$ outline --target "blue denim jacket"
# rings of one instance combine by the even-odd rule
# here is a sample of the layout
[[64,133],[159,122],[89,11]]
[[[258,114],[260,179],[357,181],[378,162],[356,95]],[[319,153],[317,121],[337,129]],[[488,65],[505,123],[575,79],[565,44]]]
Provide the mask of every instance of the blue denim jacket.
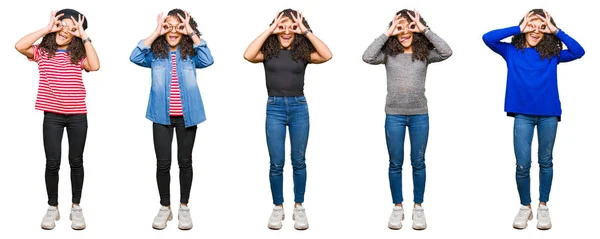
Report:
[[[146,114],[146,118],[156,123],[166,125],[170,125],[170,93],[172,74],[172,69],[171,56],[164,59],[155,58],[150,50],[150,46],[146,46],[143,40],[141,40],[131,54],[130,57],[131,62],[143,67],[151,68],[152,82],[148,105]],[[190,59],[182,59],[180,53],[179,48],[176,52],[176,65],[181,97],[184,122],[185,127],[193,126],[201,123],[206,120],[204,108],[202,100],[196,79],[196,68],[203,68],[212,65],[214,62],[212,55],[204,40],[198,45],[193,45],[197,55]]]

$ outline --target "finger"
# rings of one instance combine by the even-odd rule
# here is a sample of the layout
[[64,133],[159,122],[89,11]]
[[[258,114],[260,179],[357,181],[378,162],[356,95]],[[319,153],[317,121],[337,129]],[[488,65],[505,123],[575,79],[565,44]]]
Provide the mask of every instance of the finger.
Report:
[[180,21],[185,22],[185,18],[184,18],[178,13],[177,16],[182,20]]
[[79,22],[75,20],[73,16],[70,17],[70,18],[77,26],[79,23]]

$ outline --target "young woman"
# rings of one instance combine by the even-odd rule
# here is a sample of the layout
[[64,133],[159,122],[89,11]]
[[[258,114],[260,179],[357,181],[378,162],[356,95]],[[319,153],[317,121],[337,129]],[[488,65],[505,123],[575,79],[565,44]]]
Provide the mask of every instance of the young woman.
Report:
[[[584,56],[584,49],[573,39],[562,30],[558,28],[550,15],[542,9],[533,9],[526,14],[519,25],[491,31],[483,35],[483,40],[488,47],[503,57],[506,61],[508,70],[505,100],[505,110],[508,116],[514,117],[514,148],[516,159],[516,180],[520,199],[521,207],[513,223],[513,228],[522,229],[527,228],[527,221],[534,217],[531,209],[530,186],[531,146],[535,127],[537,126],[538,142],[538,161],[540,168],[539,204],[537,214],[538,221],[537,228],[543,230],[551,228],[551,222],[547,204],[552,182],[553,172],[552,153],[559,121],[562,114],[557,85],[557,65],[561,62],[568,62]],[[500,41],[512,35],[512,43],[505,43]],[[568,50],[562,50],[562,43],[567,45]]]
[[423,201],[426,175],[425,166],[425,152],[428,138],[429,124],[427,101],[424,93],[427,68],[429,64],[445,60],[451,56],[452,52],[449,46],[428,27],[425,21],[418,12],[404,9],[396,13],[396,14],[386,31],[377,38],[366,50],[363,55],[363,61],[370,64],[385,64],[387,75],[387,94],[385,111],[386,115],[385,127],[386,139],[390,161],[389,168],[389,179],[394,207],[388,223],[388,228],[397,230],[403,227],[401,222],[404,218],[402,186],[402,168],[404,157],[404,143],[406,131],[408,127],[411,149],[411,160],[414,190],[413,229],[421,230],[427,227],[423,208],[420,206]]
[[180,206],[178,216],[179,221],[178,228],[184,230],[192,229],[192,222],[188,205],[193,175],[192,162],[192,152],[198,124],[206,120],[202,100],[196,79],[196,68],[203,68],[212,65],[214,61],[210,51],[197,28],[197,24],[188,12],[178,9],[172,9],[165,17],[162,13],[157,16],[157,27],[145,40],[141,40],[131,54],[130,59],[133,63],[143,67],[151,68],[152,74],[151,88],[146,117],[153,122],[153,130],[154,146],[157,159],[157,180],[161,207],[153,222],[153,229],[164,229],[168,221],[172,219],[172,213],[170,207],[170,183],[171,151],[173,132],[176,131],[178,150],[178,162],[180,174]]
[[[87,111],[85,99],[86,92],[82,78],[82,70],[89,72],[98,70],[100,66],[98,57],[90,39],[86,33],[87,25],[87,18],[74,9],[64,9],[57,12],[53,10],[50,15],[50,21],[46,27],[25,36],[16,43],[15,48],[29,59],[37,63],[40,77],[35,109],[44,111],[43,132],[44,149],[46,156],[46,162],[45,179],[49,206],[40,226],[49,230],[55,228],[55,223],[60,217],[58,207],[58,186],[61,157],[61,145],[64,129],[66,128],[69,144],[69,162],[71,170],[72,200],[72,206],[69,219],[73,221],[71,227],[76,230],[80,230],[86,227],[80,204],[84,176],[83,155],[87,132]],[[34,43],[42,37],[41,44]]]
[[311,29],[301,12],[290,9],[286,9],[279,13],[269,27],[250,44],[244,54],[244,58],[253,63],[262,62],[265,68],[268,96],[266,118],[266,136],[270,159],[270,171],[269,176],[274,207],[268,223],[268,228],[276,230],[281,228],[284,217],[283,202],[283,169],[285,158],[286,125],[290,130],[291,158],[293,169],[295,204],[293,218],[295,222],[294,227],[299,230],[308,229],[308,222],[303,205],[306,181],[306,174],[305,153],[307,145],[309,132],[309,116],[307,102],[303,91],[305,70],[308,63],[322,63],[331,59],[332,55],[327,46],[313,34]]

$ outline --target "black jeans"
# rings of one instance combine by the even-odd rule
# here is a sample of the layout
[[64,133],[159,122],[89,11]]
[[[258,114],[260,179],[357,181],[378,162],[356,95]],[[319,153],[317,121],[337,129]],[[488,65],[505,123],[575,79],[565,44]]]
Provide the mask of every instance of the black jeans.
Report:
[[61,160],[61,146],[64,129],[66,127],[68,136],[69,148],[69,153],[68,157],[71,171],[72,203],[79,204],[81,198],[84,175],[83,160],[83,153],[85,145],[88,127],[86,114],[81,114],[69,115],[45,112],[43,124],[43,138],[46,157],[46,163],[45,178],[48,197],[48,204],[52,206],[58,206],[58,190],[59,172]]
[[170,206],[170,175],[173,132],[175,128],[177,139],[177,156],[179,168],[180,190],[180,203],[187,204],[189,199],[193,176],[192,159],[192,152],[194,144],[197,126],[185,127],[183,117],[170,117],[171,125],[164,125],[153,123],[153,134],[155,151],[157,159],[157,170],[156,174],[158,187],[160,196],[160,202],[162,206]]

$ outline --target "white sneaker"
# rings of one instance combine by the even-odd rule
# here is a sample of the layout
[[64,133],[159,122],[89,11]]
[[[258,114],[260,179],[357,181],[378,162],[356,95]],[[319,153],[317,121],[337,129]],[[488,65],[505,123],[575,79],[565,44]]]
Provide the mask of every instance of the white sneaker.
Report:
[[302,206],[298,205],[299,206],[295,206],[293,214],[293,220],[295,221],[294,226],[295,229],[300,230],[305,230],[309,228],[308,221],[306,215],[305,210]]
[[162,205],[157,215],[155,216],[152,227],[155,229],[160,230],[164,229],[167,225],[167,221],[168,221],[172,220],[173,216],[170,208]]
[[551,228],[552,226],[549,211],[548,207],[545,205],[539,205],[537,212],[537,220],[538,218],[537,228],[541,230],[547,230]]
[[426,222],[426,218],[424,213],[424,209],[420,206],[415,206],[415,208],[413,210],[412,219],[413,221],[412,228],[416,230],[421,230],[426,229],[427,225]]
[[278,230],[282,228],[282,221],[284,220],[285,216],[284,211],[282,206],[275,206],[269,218],[268,227],[270,229],[274,230]]
[[75,206],[71,208],[71,212],[69,218],[72,222],[72,226],[71,224],[72,229],[77,230],[82,230],[86,228],[86,225],[85,220],[83,216],[81,207],[79,206]]
[[531,208],[527,206],[521,206],[518,213],[515,218],[513,223],[513,227],[517,229],[523,229],[527,227],[527,221],[532,220],[533,216]]
[[186,206],[181,205],[178,211],[178,217],[179,223],[178,228],[182,230],[187,230],[192,229],[193,226],[190,212],[189,208]]
[[394,206],[392,213],[389,218],[388,224],[388,228],[395,230],[398,230],[402,228],[402,221],[404,218],[404,211],[402,207],[400,206]]
[[55,206],[49,206],[46,213],[43,218],[41,225],[42,230],[43,229],[50,230],[54,228],[55,226],[55,221],[57,221],[60,219],[60,215],[57,207]]

